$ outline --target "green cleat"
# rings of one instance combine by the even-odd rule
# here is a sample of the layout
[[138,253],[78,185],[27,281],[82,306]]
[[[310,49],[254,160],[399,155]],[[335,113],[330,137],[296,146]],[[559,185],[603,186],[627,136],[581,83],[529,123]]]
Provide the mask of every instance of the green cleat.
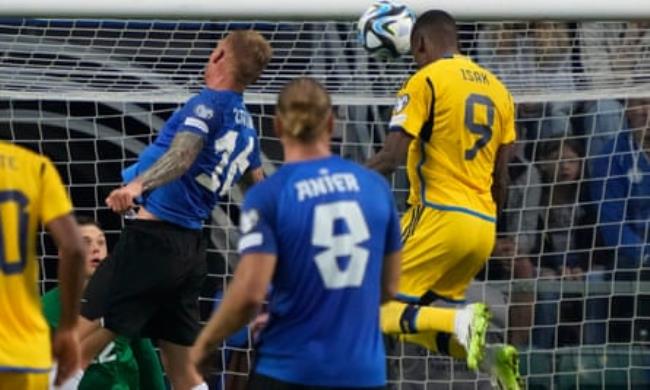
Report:
[[522,388],[522,379],[519,372],[519,357],[517,349],[511,345],[506,344],[504,345],[496,345],[488,347],[486,359],[482,366],[486,366],[486,371],[490,373],[492,377],[493,383],[498,389],[505,390],[518,390]]
[[467,366],[471,369],[477,371],[484,356],[485,348],[485,341],[487,330],[491,316],[485,304],[481,303],[476,303],[468,305],[457,312],[456,323],[456,335],[458,339],[465,348],[467,353]]

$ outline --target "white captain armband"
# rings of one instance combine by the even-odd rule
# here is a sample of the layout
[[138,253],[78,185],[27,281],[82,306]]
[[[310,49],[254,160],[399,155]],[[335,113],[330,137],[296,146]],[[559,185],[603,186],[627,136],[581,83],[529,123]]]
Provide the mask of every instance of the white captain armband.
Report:
[[207,124],[202,120],[198,119],[194,117],[187,117],[184,122],[184,126],[187,126],[199,129],[202,132],[207,134],[209,133],[209,129]]

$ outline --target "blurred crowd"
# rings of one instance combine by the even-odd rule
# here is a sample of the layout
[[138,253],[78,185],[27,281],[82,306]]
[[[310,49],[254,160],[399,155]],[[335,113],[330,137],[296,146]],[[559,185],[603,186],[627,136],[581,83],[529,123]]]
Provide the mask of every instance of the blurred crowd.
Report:
[[[511,182],[506,209],[498,222],[498,237],[493,256],[481,278],[488,281],[509,281],[508,339],[523,349],[550,351],[565,347],[593,347],[594,369],[605,368],[607,352],[596,347],[621,345],[628,347],[629,357],[624,366],[633,368],[631,373],[650,383],[650,219],[650,91],[646,83],[650,80],[650,21],[613,23],[593,22],[576,23],[546,22],[489,24],[479,31],[475,47],[469,50],[482,65],[492,70],[509,85],[554,91],[556,98],[537,103],[521,103],[517,105],[518,144],[509,169]],[[603,97],[607,88],[634,89],[646,85],[646,97]],[[601,94],[599,98],[587,99],[563,98],[577,91],[593,91]]]

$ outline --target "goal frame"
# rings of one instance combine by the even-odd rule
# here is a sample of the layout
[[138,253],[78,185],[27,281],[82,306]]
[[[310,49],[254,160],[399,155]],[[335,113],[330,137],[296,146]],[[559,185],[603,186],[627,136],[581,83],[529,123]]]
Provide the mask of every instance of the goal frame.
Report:
[[[229,19],[262,18],[268,19],[287,18],[301,18],[307,20],[332,18],[341,19],[353,19],[361,15],[372,0],[359,1],[339,0],[303,2],[292,0],[276,0],[271,3],[261,0],[242,0],[235,2],[208,0],[169,0],[162,2],[158,0],[141,0],[136,2],[128,0],[115,0],[107,2],[80,0],[1,0],[0,5],[0,15],[11,17],[52,17],[81,18],[91,17],[146,18],[167,19],[172,18],[217,19]],[[498,19],[543,19],[586,20],[593,19],[612,20],[650,18],[650,2],[643,0],[594,1],[590,0],[547,0],[543,2],[529,2],[510,0],[438,0],[434,3],[426,0],[400,0],[411,8],[418,14],[433,7],[446,10],[459,19],[493,20]]]

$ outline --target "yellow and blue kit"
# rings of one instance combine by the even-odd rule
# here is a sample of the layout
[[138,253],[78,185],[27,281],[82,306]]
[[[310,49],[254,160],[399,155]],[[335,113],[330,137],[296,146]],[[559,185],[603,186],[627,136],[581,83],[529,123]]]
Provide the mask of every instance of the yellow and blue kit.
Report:
[[46,388],[47,376],[52,364],[49,328],[43,317],[37,286],[39,273],[36,252],[37,233],[40,225],[72,212],[72,206],[57,171],[47,158],[18,146],[0,142],[0,319],[0,373],[4,387],[12,383],[18,388]]
[[450,300],[462,300],[467,285],[484,264],[494,246],[495,234],[496,206],[492,196],[493,173],[499,147],[515,141],[514,106],[512,97],[504,85],[492,74],[464,56],[456,54],[446,56],[422,68],[407,81],[399,93],[390,124],[391,130],[404,132],[414,139],[409,146],[407,161],[407,174],[410,182],[409,209],[402,218],[403,259],[400,286],[401,298],[407,301],[418,301],[429,290],[438,297]]

